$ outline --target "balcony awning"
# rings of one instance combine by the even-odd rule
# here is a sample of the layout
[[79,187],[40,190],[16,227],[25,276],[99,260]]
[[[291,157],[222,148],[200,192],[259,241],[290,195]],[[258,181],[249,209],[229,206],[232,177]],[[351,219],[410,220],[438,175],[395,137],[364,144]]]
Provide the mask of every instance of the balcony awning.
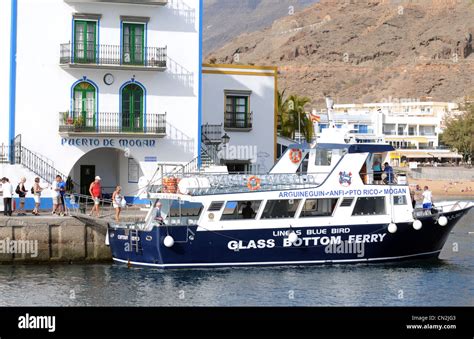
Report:
[[397,159],[398,157],[415,158],[413,159],[420,158],[436,158],[440,159],[445,158],[451,158],[460,159],[463,157],[462,156],[456,153],[452,152],[419,152],[401,151],[397,151],[398,154]]
[[429,142],[428,138],[424,137],[406,136],[390,136],[385,138],[385,139],[387,142],[392,141],[415,141],[421,143],[427,143]]

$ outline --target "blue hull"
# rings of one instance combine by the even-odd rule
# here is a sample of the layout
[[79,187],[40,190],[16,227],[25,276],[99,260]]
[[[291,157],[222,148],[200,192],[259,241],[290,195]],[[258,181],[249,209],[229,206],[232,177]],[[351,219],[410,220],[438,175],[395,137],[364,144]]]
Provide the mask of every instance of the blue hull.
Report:
[[[197,231],[197,226],[167,226],[156,227],[149,232],[137,231],[138,243],[131,238],[129,229],[109,227],[109,239],[113,257],[115,262],[136,266],[163,268],[226,267],[233,266],[291,265],[382,262],[424,258],[437,258],[444,245],[451,230],[468,210],[463,210],[444,214],[448,219],[447,226],[440,226],[434,216],[427,216],[419,219],[424,224],[420,230],[415,230],[411,223],[398,223],[396,233],[388,233],[387,224],[366,224],[362,225],[298,228],[292,229],[300,235],[295,243],[290,243],[286,235],[281,234],[282,229],[266,229],[215,231]],[[167,235],[172,236],[175,241],[174,245],[168,249],[163,242]]]

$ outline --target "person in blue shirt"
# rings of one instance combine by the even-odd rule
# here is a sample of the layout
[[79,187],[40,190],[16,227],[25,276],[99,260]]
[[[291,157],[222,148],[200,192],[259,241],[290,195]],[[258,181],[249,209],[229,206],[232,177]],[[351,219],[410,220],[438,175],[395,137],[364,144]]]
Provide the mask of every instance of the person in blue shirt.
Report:
[[384,180],[385,184],[393,184],[394,182],[394,175],[393,168],[388,164],[390,163],[386,162],[384,164],[384,173],[386,174],[386,178]]
[[57,186],[59,190],[60,195],[60,199],[59,202],[62,207],[62,211],[61,209],[59,210],[63,212],[60,215],[64,216],[66,211],[65,207],[65,201],[64,197],[66,192],[66,182],[59,176],[60,181],[58,182]]

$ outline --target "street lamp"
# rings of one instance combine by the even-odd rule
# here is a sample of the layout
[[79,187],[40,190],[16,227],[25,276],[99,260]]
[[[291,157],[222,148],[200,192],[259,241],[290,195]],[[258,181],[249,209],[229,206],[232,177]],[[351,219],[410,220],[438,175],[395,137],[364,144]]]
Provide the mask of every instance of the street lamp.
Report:
[[230,140],[230,138],[227,134],[226,132],[221,138],[222,143],[224,147],[228,144],[229,144]]
[[219,160],[221,164],[225,164],[225,160],[226,156],[225,154],[227,150],[226,148],[230,141],[230,137],[229,137],[226,132],[221,138],[221,142],[218,148],[219,149],[221,144],[222,146],[223,147],[219,150],[218,154],[220,153],[222,155],[218,157],[221,159]]

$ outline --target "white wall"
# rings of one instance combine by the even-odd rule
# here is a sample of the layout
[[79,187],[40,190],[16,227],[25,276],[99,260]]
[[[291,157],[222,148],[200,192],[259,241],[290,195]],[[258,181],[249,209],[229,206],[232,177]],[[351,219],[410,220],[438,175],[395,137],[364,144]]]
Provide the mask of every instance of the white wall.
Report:
[[4,1],[0,1],[0,44],[2,52],[0,54],[0,144],[4,143],[8,144],[9,108],[9,78],[10,56],[10,30],[11,20],[10,22],[11,14],[11,1],[2,0]]
[[[238,75],[228,74],[206,74],[204,71],[203,78],[203,124],[220,124],[224,122],[225,99],[224,90],[239,90],[252,91],[250,98],[250,109],[253,113],[253,127],[251,131],[223,131],[231,137],[229,146],[257,146],[258,156],[258,163],[263,164],[264,169],[269,170],[273,166],[275,143],[274,116],[275,80],[273,76]],[[237,68],[232,71],[242,71]]]
[[[198,1],[192,0],[171,1],[169,6],[149,6],[110,4],[78,4],[70,5],[61,0],[19,0],[18,39],[18,50],[16,134],[21,134],[24,146],[53,160],[55,168],[68,174],[78,159],[96,147],[61,145],[61,137],[58,132],[59,122],[59,113],[69,110],[71,106],[71,85],[85,76],[99,86],[99,112],[119,112],[119,87],[133,77],[147,88],[146,113],[167,113],[168,135],[165,139],[155,138],[156,146],[151,148],[130,147],[131,156],[138,160],[145,174],[150,177],[157,167],[156,163],[144,162],[145,156],[156,156],[159,162],[187,162],[197,155],[198,115],[199,25],[199,10]],[[149,17],[147,44],[151,47],[168,47],[169,64],[166,72],[93,69],[64,69],[59,65],[60,45],[72,40],[72,16],[73,12],[101,14],[99,44],[120,45],[120,15]],[[10,1],[2,0],[0,27],[6,25],[5,14],[9,17],[9,11],[3,11],[4,5]],[[112,86],[104,85],[103,76],[111,72],[116,79]],[[5,71],[10,64],[2,58],[0,66],[2,85]],[[177,7],[194,9],[194,21],[189,20],[189,13]],[[9,100],[1,98],[0,109],[2,115]],[[0,33],[2,37],[7,33],[1,28]],[[2,122],[0,132],[5,129]]]

